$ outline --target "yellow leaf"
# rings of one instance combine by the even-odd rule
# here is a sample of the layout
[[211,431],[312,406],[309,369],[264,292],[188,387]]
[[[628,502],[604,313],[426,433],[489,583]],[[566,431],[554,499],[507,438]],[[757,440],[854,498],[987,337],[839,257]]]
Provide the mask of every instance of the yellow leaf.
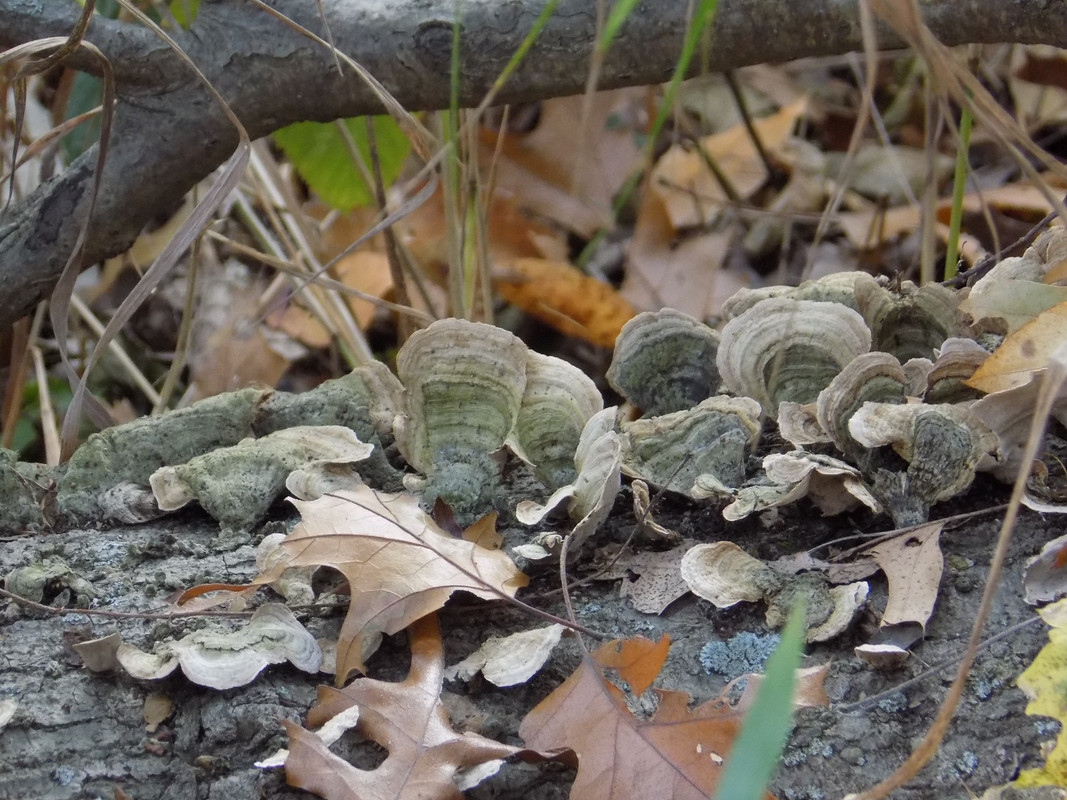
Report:
[[622,326],[636,314],[636,310],[609,285],[594,279],[567,263],[536,258],[520,258],[513,260],[494,280],[494,287],[503,299],[545,322],[563,333],[581,338],[596,345],[612,347]]
[[1022,786],[1034,786],[1051,785],[1067,787],[1067,630],[1064,626],[1067,621],[1067,600],[1061,600],[1041,610],[1041,616],[1050,626],[1049,641],[1019,678],[1018,685],[1031,699],[1026,708],[1026,714],[1051,717],[1059,721],[1062,727],[1055,747],[1047,758],[1044,767],[1023,771],[1013,785]]
[[1014,388],[1028,383],[1036,370],[1044,369],[1057,348],[1067,341],[1067,301],[1038,314],[1035,318],[1007,337],[1000,346],[965,383],[972,388],[988,393]]

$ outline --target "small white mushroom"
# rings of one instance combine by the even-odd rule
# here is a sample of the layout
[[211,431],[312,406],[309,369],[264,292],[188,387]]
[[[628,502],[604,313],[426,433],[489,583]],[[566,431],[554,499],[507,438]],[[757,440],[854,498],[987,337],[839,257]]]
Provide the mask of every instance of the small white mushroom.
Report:
[[727,541],[695,545],[683,556],[680,567],[682,578],[694,594],[713,603],[717,608],[728,608],[740,602],[756,602],[781,588],[781,578],[777,572],[763,562],[747,554],[737,545]]
[[250,682],[268,665],[288,661],[305,672],[314,673],[320,666],[322,654],[315,640],[285,605],[268,604],[258,608],[245,627],[235,630],[224,630],[218,627],[201,629],[177,641],[168,641],[157,644],[153,653],[147,653],[125,643],[118,647],[117,658],[124,669],[135,678],[156,679],[164,677],[180,665],[185,675],[194,683],[221,690],[242,686]]

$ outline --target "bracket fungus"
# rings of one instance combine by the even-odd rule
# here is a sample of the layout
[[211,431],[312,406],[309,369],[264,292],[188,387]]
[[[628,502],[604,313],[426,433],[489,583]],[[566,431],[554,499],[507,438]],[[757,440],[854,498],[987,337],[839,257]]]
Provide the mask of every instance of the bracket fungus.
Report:
[[174,511],[195,499],[212,516],[225,526],[243,529],[251,528],[263,519],[270,507],[283,494],[288,476],[297,469],[315,463],[330,462],[347,464],[363,460],[372,452],[373,446],[359,441],[351,429],[340,426],[303,426],[283,429],[259,439],[245,439],[235,445],[211,451],[182,464],[161,467],[149,477],[160,510]]
[[912,358],[930,358],[946,339],[959,335],[963,331],[957,320],[958,293],[934,283],[919,287],[910,281],[904,281],[894,290],[889,288],[880,280],[861,272],[854,285],[856,300],[860,311],[872,333],[872,348],[895,355],[901,363]]
[[789,401],[803,404],[813,402],[819,394],[851,360],[870,349],[871,341],[870,331],[859,313],[841,304],[776,297],[760,302],[726,324],[722,332],[716,361],[724,383],[734,394],[754,398],[775,419],[780,402]]
[[520,339],[499,327],[447,318],[414,333],[397,354],[397,370],[404,388],[402,413],[395,419],[394,430],[397,446],[407,462],[426,477],[420,481],[405,480],[408,487],[420,489],[428,503],[441,498],[462,518],[491,505],[501,477],[501,450],[516,424],[526,384],[527,347]]
[[639,478],[650,484],[684,494],[694,499],[702,499],[717,493],[727,493],[744,482],[747,453],[759,432],[760,404],[748,397],[716,396],[703,401],[693,408],[656,417],[644,418],[622,424],[623,447],[622,454],[623,473]]
[[998,439],[966,406],[914,404],[897,405],[867,402],[853,415],[849,423],[849,432],[863,447],[876,448],[888,445],[907,463],[906,471],[895,479],[885,471],[874,475],[872,487],[900,527],[925,522],[931,505],[955,496],[970,487],[979,464],[992,464],[991,454],[997,450]]
[[607,373],[608,383],[632,404],[643,410],[646,415],[656,416],[690,408],[716,393],[719,377],[715,360],[719,342],[719,335],[711,328],[690,316],[674,309],[665,309],[658,312],[644,312],[629,320],[623,327],[616,342],[613,358]]
[[527,356],[526,381],[513,436],[513,448],[519,456],[531,464],[538,479],[553,490],[572,482],[578,476],[574,465],[575,453],[585,425],[592,416],[603,409],[603,400],[593,381],[582,370],[562,360],[530,351]]

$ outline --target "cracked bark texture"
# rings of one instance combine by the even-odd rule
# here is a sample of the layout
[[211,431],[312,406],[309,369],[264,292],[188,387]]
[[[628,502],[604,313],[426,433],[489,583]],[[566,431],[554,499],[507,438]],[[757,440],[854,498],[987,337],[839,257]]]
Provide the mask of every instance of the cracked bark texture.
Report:
[[[124,252],[147,222],[174,207],[187,190],[227,159],[237,144],[237,134],[185,64],[161,41],[138,24],[97,19],[86,37],[110,59],[119,85],[115,124],[83,265]],[[382,111],[373,93],[350,69],[339,75],[330,52],[247,0],[203,0],[192,28],[173,37],[226,99],[254,139],[297,120],[326,120]],[[374,75],[407,109],[433,109],[447,106],[454,6],[453,0],[324,0],[325,13],[335,45]],[[96,150],[92,148],[64,171],[0,214],[0,326],[9,325],[49,294],[73,248],[86,211]],[[766,62],[842,53],[861,49],[857,0],[719,0],[705,66],[712,71]],[[926,23],[944,44],[1011,42],[1067,45],[1067,0],[1028,3],[999,0],[927,0],[921,4]],[[498,97],[502,103],[576,94],[583,89],[595,33],[595,4],[589,0],[561,0],[527,57]],[[481,100],[529,30],[548,0],[465,0],[461,5],[461,104],[472,106]],[[667,80],[676,65],[690,0],[652,0],[638,4],[606,56],[600,87],[655,84]],[[70,32],[80,10],[73,0],[0,0],[0,48]],[[266,0],[265,4],[325,39],[315,0]],[[881,47],[901,45],[889,31],[879,30]],[[93,71],[92,61],[73,59],[70,65]]]

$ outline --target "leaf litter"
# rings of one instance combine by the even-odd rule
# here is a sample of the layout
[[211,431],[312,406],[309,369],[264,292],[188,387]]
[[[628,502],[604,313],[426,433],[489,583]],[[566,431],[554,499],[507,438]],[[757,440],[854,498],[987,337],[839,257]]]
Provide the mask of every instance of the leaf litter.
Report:
[[[890,596],[886,616],[897,620],[898,625],[902,619],[905,622],[917,623],[920,628],[924,625],[932,602],[929,591],[931,583],[936,584],[927,568],[934,557],[928,552],[921,562],[907,562],[902,570],[899,562],[900,554],[883,552],[883,569],[890,573]],[[572,284],[567,282],[571,279],[558,279],[558,284],[543,292],[535,287],[539,285],[527,277],[530,284],[527,288],[532,290],[529,294],[542,295],[546,296],[535,300],[547,310],[542,318],[551,322],[554,318],[560,327],[569,332],[583,337],[596,344],[600,344],[612,341],[611,331],[620,327],[632,310],[627,311],[628,306],[618,301],[614,295],[601,289],[599,297],[593,301],[591,311],[597,314],[605,312],[612,304],[616,304],[621,311],[615,314],[605,314],[610,323],[605,325],[602,330],[600,326],[583,323],[581,314],[577,311],[562,307],[560,303],[549,302],[548,295],[558,290],[562,295],[577,294],[572,290],[568,289]],[[420,611],[414,611],[401,618],[408,621],[424,614],[427,610],[440,606],[449,594],[457,588],[461,588],[476,593],[482,591],[485,598],[498,597],[502,594],[506,594],[506,590],[500,587],[506,585],[509,580],[518,581],[520,576],[514,575],[506,579],[498,577],[494,580],[483,580],[483,576],[476,569],[472,569],[476,576],[475,580],[464,581],[451,573],[447,576],[443,575],[436,575],[429,583],[429,587],[424,589],[417,589],[412,593],[419,596],[417,600],[411,601]],[[372,610],[369,620],[365,623],[361,616],[356,622],[346,621],[348,640],[346,654],[341,658],[342,668],[338,671],[341,682],[352,667],[363,668],[363,663],[361,643],[361,638],[367,630],[367,641],[375,639],[381,631],[389,632],[389,628],[399,630],[407,624],[387,624],[382,620],[390,615],[386,611],[377,609],[382,599],[378,598],[368,603]],[[338,567],[338,562],[344,565],[342,571],[349,580],[349,584],[354,594],[349,614],[350,619],[353,613],[351,609],[360,604],[355,602],[359,592],[366,591],[361,587],[357,587],[358,581],[353,584],[353,577],[364,577],[365,573],[370,571],[370,567],[364,567],[365,563],[377,567],[376,556],[366,556],[360,555],[350,558],[347,552],[343,554],[337,552],[329,557],[324,553],[308,556],[308,562],[299,561],[305,556],[305,550],[300,550],[298,555],[294,554],[293,559],[288,563],[283,560],[270,570],[271,576],[278,570],[282,570],[298,562],[304,567],[312,564]],[[683,300],[690,297],[695,298],[694,305],[691,313],[701,317],[705,316],[720,305],[720,299],[707,299],[699,292],[693,291],[696,284],[706,288],[708,281],[700,275],[693,283],[688,285],[683,281],[679,281],[677,285],[687,287],[676,293],[679,300],[675,305],[681,306]],[[639,726],[656,721],[664,721],[670,718],[672,722],[685,722],[700,709],[705,707],[700,705],[697,710],[689,712],[681,701],[676,698],[663,701],[664,693],[661,697],[661,707],[650,720],[640,720],[635,724]],[[427,549],[436,553],[441,541],[446,541],[443,532],[438,531],[431,536],[425,533],[425,521],[413,514],[405,517],[404,521],[398,523],[398,527],[404,529],[405,535],[416,537],[422,536],[423,540],[428,538],[433,544],[425,544]],[[1021,348],[1021,353],[1010,359],[1007,367],[994,363],[990,368],[990,372],[994,369],[1003,370],[1000,375],[1009,374],[1013,372],[1024,372],[1028,380],[1036,364],[1032,361],[1027,361],[1022,358],[1034,348],[1024,344]],[[747,176],[748,170],[755,172],[755,168],[750,164],[736,174],[737,182],[742,186],[746,198],[750,196],[763,185],[767,178],[766,173],[750,181]],[[910,580],[917,581],[922,573],[926,573],[923,581],[925,590],[912,598],[907,591],[899,588],[899,577],[902,571]],[[680,250],[676,246],[678,237],[685,227],[695,227],[691,225],[678,225],[673,228],[667,236],[661,237],[660,244],[664,252],[670,252]],[[716,242],[712,242],[711,237],[715,234],[707,234],[695,240],[708,243],[711,248],[708,252],[715,254],[711,257],[717,262],[721,261],[726,247],[726,239],[721,239]],[[889,613],[890,609],[896,601],[901,601],[901,597],[906,597],[909,608],[906,612]],[[1024,327],[1027,320],[1020,318],[1028,315],[1032,317],[1036,310],[1024,310],[1017,319],[1008,320],[1013,325],[1018,324]],[[632,270],[628,275],[639,273],[639,266],[640,259],[634,257],[635,250],[631,250]],[[395,590],[391,585],[372,590],[372,595],[386,595]],[[692,207],[698,206],[699,202],[694,202],[694,191],[690,190],[685,200],[691,208],[685,213],[692,213]],[[334,524],[332,520],[327,525],[320,519],[318,524],[322,524],[333,532],[326,534],[324,538],[341,535],[336,529],[329,527]],[[600,196],[598,204],[594,205],[594,214],[605,212],[604,197]],[[467,560],[477,565],[478,558],[469,553],[466,559],[456,557],[459,562],[465,564]],[[605,653],[595,670],[600,671],[611,660]],[[699,259],[694,259],[687,268],[692,273],[697,272]],[[385,569],[394,570],[400,560],[386,559],[388,565]],[[373,293],[385,294],[384,284],[369,289]],[[740,151],[738,147],[731,147],[730,151],[725,154],[728,163],[731,156]],[[782,129],[782,135],[786,137],[792,128],[792,121]],[[306,546],[312,553],[319,545],[306,543],[300,547]],[[441,791],[446,791],[448,787],[446,780],[439,780]],[[650,290],[640,294],[647,301],[648,297],[656,295]],[[707,212],[700,207],[701,220],[702,224],[709,221],[703,217]],[[609,690],[601,690],[601,694],[610,698],[615,698]],[[1005,358],[1009,358],[1012,352],[1012,348],[1004,348]],[[310,504],[305,504],[305,511],[314,518],[314,513],[310,511]],[[566,325],[575,321],[579,323],[577,327],[567,328]],[[390,516],[379,510],[377,515],[383,519]],[[862,185],[856,181],[852,188],[862,190]],[[708,146],[710,154],[714,156],[714,149],[709,141]],[[370,534],[368,538],[384,538],[379,534]],[[363,325],[368,324],[366,314],[359,324]],[[413,639],[419,636],[417,629],[412,629]],[[734,129],[730,135],[737,139],[738,130]],[[500,584],[491,591],[485,587]],[[561,189],[562,184],[557,181],[555,189]],[[747,153],[750,162],[755,153]],[[649,274],[655,274],[657,270],[650,269]],[[715,202],[722,204],[722,198],[718,198]],[[342,630],[342,640],[344,641],[346,633]],[[893,578],[893,573],[898,575],[897,582]],[[779,144],[776,139],[770,144],[774,145]],[[733,294],[733,288],[724,295]],[[615,708],[622,708],[619,704],[615,702]],[[798,178],[798,173],[794,172],[793,178]],[[1040,368],[1042,363],[1038,362],[1035,367]],[[366,521],[362,518],[359,518],[362,525]],[[597,680],[603,681],[602,673]],[[355,656],[350,652],[354,646]],[[573,274],[573,270],[568,269],[568,274]],[[762,508],[772,508],[772,505],[767,505]],[[1053,292],[1048,294],[1049,298],[1054,296]],[[402,592],[397,596],[406,597]],[[396,509],[390,509],[390,513],[394,513]],[[315,538],[310,533],[307,538]],[[353,633],[353,629],[358,629],[358,633]],[[556,116],[557,124],[561,117]],[[379,259],[378,266],[380,271],[381,264]],[[551,284],[553,279],[549,279],[547,283]],[[987,313],[984,307],[981,313]],[[349,544],[343,548],[347,551]],[[302,524],[308,523],[306,518]],[[941,557],[938,550],[936,556]],[[439,596],[437,592],[445,592]],[[354,724],[358,724],[355,720],[351,720]],[[1001,428],[996,428],[998,434]],[[908,575],[908,570],[914,571]],[[578,777],[581,779],[581,769]],[[784,147],[784,140],[780,143]],[[606,286],[600,282],[599,286]],[[411,522],[412,518],[418,521]],[[894,589],[895,582],[898,588]],[[764,169],[760,164],[759,169]],[[532,258],[538,257],[531,254]],[[630,562],[632,567],[635,562]],[[891,570],[897,570],[896,574]],[[912,605],[919,607],[914,609]],[[611,197],[609,192],[606,196]],[[375,527],[378,523],[370,526]]]

